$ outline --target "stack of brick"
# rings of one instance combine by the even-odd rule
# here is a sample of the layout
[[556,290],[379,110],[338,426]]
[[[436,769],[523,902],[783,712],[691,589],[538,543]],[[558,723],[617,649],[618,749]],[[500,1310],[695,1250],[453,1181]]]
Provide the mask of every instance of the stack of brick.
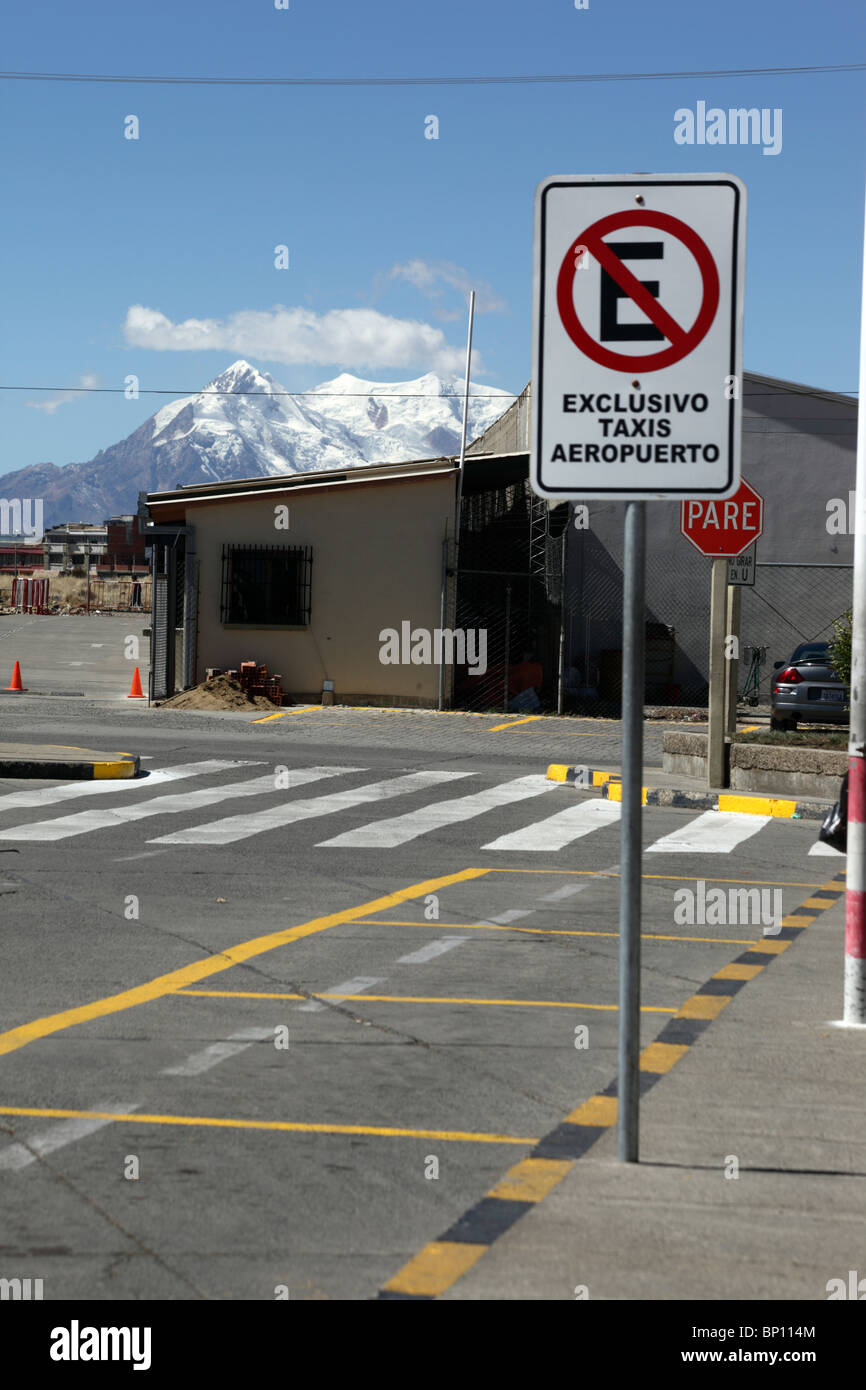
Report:
[[281,687],[281,674],[268,675],[267,665],[258,665],[253,661],[246,661],[241,663],[240,670],[240,682],[243,689],[248,690],[251,694],[264,696],[277,706],[281,706],[283,702],[283,693]]

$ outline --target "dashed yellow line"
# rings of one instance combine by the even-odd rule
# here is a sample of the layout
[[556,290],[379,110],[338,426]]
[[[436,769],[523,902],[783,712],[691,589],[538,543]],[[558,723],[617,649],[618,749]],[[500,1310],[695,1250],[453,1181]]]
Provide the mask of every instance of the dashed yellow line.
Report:
[[425,881],[346,910],[313,919],[298,926],[256,937],[158,977],[142,985],[57,1013],[43,1017],[0,1034],[0,1055],[14,1051],[38,1039],[157,999],[282,946],[340,925],[363,918],[372,912],[388,909],[446,887],[485,875],[487,870],[469,868],[456,873]]
[[542,718],[542,716],[534,715],[496,725],[491,727],[487,732],[496,732],[506,730],[521,725],[536,721]]
[[66,1119],[71,1118],[97,1119],[121,1123],[238,1129],[317,1134],[335,1134],[395,1138],[417,1138],[450,1142],[484,1143],[527,1146],[538,1143],[538,1138],[482,1132],[456,1131],[405,1127],[279,1121],[166,1114],[122,1113],[85,1109],[0,1106],[0,1115],[25,1117]]

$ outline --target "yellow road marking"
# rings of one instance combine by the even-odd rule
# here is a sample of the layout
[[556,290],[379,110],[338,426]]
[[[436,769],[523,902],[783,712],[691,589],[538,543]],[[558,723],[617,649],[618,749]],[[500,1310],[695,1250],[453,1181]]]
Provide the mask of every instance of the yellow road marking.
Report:
[[715,973],[712,978],[716,979],[747,980],[753,979],[765,969],[765,965],[751,965],[743,963],[732,962]]
[[258,724],[258,723],[267,722],[296,714],[305,713],[321,709],[321,706],[309,706],[305,707],[294,707],[284,710],[280,710],[271,715],[251,720],[250,722]]
[[[823,911],[830,907],[834,906],[841,901],[841,897],[834,900],[813,898],[806,899],[804,902],[798,905],[800,908],[805,907],[814,908]],[[801,916],[798,920],[803,920]]]
[[104,998],[35,1020],[0,1034],[0,1055],[11,1052],[45,1036],[152,1001],[279,947],[324,931],[334,926],[358,920],[371,912],[388,909],[406,901],[457,883],[484,876],[486,869],[469,869],[423,882],[349,909],[310,920],[300,925],[254,938],[158,977],[146,983]]
[[687,1019],[715,1019],[731,1001],[732,996],[704,994],[695,994],[684,1003],[678,1012],[677,1017]]
[[[520,927],[509,924],[471,923],[459,922],[455,923],[437,922],[436,926],[441,929],[486,930],[562,936],[595,937],[617,939],[620,933],[595,930],[557,929]],[[722,938],[666,934],[641,933],[641,939],[714,944],[732,944],[750,946],[754,944],[753,939]],[[368,919],[357,923],[357,925],[373,925],[430,927],[430,922],[388,919]]]
[[41,1118],[74,1118],[97,1119],[123,1123],[228,1128],[299,1133],[357,1135],[389,1138],[394,1137],[418,1138],[453,1142],[466,1142],[530,1146],[539,1143],[538,1137],[522,1137],[492,1133],[344,1124],[254,1120],[250,1119],[161,1114],[104,1112],[96,1110],[0,1106],[0,1114],[14,1116]]
[[675,1064],[688,1050],[688,1044],[670,1044],[659,1042],[653,1042],[640,1053],[640,1071],[656,1074],[663,1074],[669,1071]]
[[[471,997],[405,996],[387,996],[368,994],[344,994],[331,992],[309,994],[232,991],[202,991],[189,989],[176,991],[180,996],[291,1000],[328,999],[356,1002],[379,1002],[390,1003],[480,1005],[499,1007],[510,1007],[566,1008],[605,1011],[618,1011],[618,1005],[563,1001],[510,999],[487,999]],[[657,1006],[641,1006],[641,1012],[676,1014],[676,1008]]]
[[523,718],[505,723],[499,724],[488,729],[488,732],[494,732],[506,730],[514,727],[541,719],[542,716],[527,716]]
[[789,947],[791,941],[776,941],[765,938],[752,944],[750,948],[753,952],[758,952],[766,954],[780,954]]
[[537,1202],[542,1200],[567,1174],[575,1165],[573,1160],[557,1160],[528,1158],[521,1161],[505,1174],[502,1180],[485,1195],[489,1197],[510,1200]]
[[459,1242],[431,1242],[426,1246],[403,1267],[400,1272],[384,1285],[385,1291],[435,1296],[443,1292],[467,1272],[487,1250],[489,1246]]
[[595,1095],[589,1098],[566,1116],[564,1122],[591,1126],[608,1127],[616,1123],[617,1117],[617,1097]]

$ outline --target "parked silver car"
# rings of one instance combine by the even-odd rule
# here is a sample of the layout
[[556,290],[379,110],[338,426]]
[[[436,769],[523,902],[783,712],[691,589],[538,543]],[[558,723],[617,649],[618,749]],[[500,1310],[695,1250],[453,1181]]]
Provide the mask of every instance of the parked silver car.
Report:
[[799,722],[845,724],[849,722],[849,691],[833,670],[829,660],[829,644],[825,642],[808,642],[797,647],[788,662],[775,662],[771,696],[771,718],[770,725],[772,729],[796,729]]

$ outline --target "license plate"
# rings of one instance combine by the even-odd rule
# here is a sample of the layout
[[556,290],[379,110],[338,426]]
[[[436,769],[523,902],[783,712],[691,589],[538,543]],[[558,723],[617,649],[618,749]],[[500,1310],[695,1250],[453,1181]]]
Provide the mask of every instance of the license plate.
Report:
[[828,690],[826,689],[821,691],[821,700],[825,702],[838,703],[844,703],[845,692],[841,690]]

